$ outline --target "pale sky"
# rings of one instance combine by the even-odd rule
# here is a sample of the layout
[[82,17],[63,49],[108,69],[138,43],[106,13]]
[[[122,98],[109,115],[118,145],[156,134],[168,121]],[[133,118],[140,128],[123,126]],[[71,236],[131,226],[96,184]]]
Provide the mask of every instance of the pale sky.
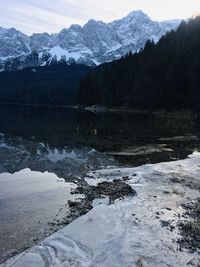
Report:
[[0,26],[7,28],[14,27],[22,31],[27,34],[30,34],[34,32],[48,32],[50,33],[57,32],[64,28],[68,28],[72,24],[77,24],[84,25],[90,18],[107,22],[124,17],[133,10],[142,10],[153,19],[158,21],[172,19],[181,19],[188,18],[194,15],[200,14],[200,0],[0,0]]

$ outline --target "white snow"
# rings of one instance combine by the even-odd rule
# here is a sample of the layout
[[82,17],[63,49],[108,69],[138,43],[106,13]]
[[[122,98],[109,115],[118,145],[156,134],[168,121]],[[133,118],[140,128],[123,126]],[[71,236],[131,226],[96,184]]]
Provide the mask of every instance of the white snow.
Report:
[[143,155],[156,153],[160,153],[164,151],[174,151],[170,148],[168,148],[166,144],[162,144],[158,145],[152,145],[140,146],[130,147],[122,151],[118,152],[110,152],[106,154],[122,156],[139,155]]
[[166,138],[161,138],[158,140],[163,141],[197,141],[200,139],[195,135],[188,134],[188,135],[181,136],[177,136]]
[[58,45],[54,47],[47,51],[52,55],[52,59],[55,55],[56,56],[58,61],[60,61],[64,55],[65,56],[67,61],[70,58],[72,58],[76,60],[76,61],[80,59],[80,57],[84,56],[84,54],[88,54],[89,52],[91,55],[91,51],[90,50],[85,48],[79,52],[77,51],[71,51],[71,52],[65,49],[64,49]]
[[0,60],[5,61],[9,59],[16,58],[17,57],[21,57],[27,54],[23,52],[24,53],[17,54],[11,55],[13,56],[10,55],[2,57],[0,57]]
[[[136,196],[123,199],[116,201],[113,205],[100,204],[98,200],[91,211],[85,215],[79,218],[61,230],[46,239],[40,244],[10,260],[0,267],[31,267],[50,266],[67,267],[71,266],[78,267],[152,267],[176,267],[197,266],[200,261],[200,255],[179,250],[177,243],[172,241],[180,237],[176,227],[174,231],[170,231],[167,227],[162,227],[160,220],[170,220],[172,225],[176,225],[183,211],[182,204],[190,200],[193,200],[200,196],[199,191],[171,182],[171,178],[184,178],[188,177],[194,181],[199,181],[200,163],[200,153],[195,152],[186,159],[172,162],[147,165],[135,168],[126,168],[106,169],[90,173],[87,182],[91,184],[96,184],[103,180],[111,181],[114,179],[129,176],[130,180],[126,181],[138,192]],[[160,218],[156,218],[158,213]]]

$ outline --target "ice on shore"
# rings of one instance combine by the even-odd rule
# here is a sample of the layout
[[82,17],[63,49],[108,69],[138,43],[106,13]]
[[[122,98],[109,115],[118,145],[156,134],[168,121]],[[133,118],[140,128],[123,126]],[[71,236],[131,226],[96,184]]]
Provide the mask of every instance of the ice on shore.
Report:
[[199,191],[185,186],[180,183],[173,183],[171,179],[191,179],[194,181],[199,181],[200,165],[200,153],[195,152],[186,159],[172,162],[147,165],[135,168],[128,168],[106,169],[90,173],[86,181],[90,184],[94,185],[103,180],[110,181],[126,177],[126,182],[132,186],[136,191],[137,195],[131,198],[120,199],[111,205],[102,204],[95,205],[93,209],[85,215],[79,218],[61,230],[46,239],[40,244],[10,260],[0,267],[42,267],[48,266],[67,267],[71,266],[78,267],[144,267],[174,267],[199,266],[200,256],[195,253],[190,253],[185,250],[180,251],[176,240],[181,236],[176,226],[173,230],[163,226],[161,221],[169,221],[172,226],[176,225],[184,211],[181,205],[188,201],[195,199],[200,196]]
[[110,152],[106,154],[108,154],[114,156],[114,155],[119,156],[131,156],[144,155],[156,153],[167,152],[173,152],[173,149],[169,148],[168,148],[166,144],[160,144],[158,145],[151,145],[141,146],[129,147],[129,148],[119,152]]
[[158,140],[163,141],[178,141],[182,142],[186,141],[184,142],[191,141],[198,141],[199,139],[196,135],[186,134],[188,135],[181,136],[177,136],[165,138],[161,138]]

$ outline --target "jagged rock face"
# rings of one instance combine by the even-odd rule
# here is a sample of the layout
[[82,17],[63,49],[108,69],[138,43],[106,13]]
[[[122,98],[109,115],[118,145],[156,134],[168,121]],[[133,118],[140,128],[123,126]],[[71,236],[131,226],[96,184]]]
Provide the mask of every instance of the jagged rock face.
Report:
[[34,34],[31,36],[30,37],[30,46],[32,50],[36,50],[38,51],[42,50],[43,46],[44,47],[48,48],[53,46],[53,42],[51,36],[47,33],[40,33],[42,34],[38,33],[40,34]]
[[148,39],[153,39],[156,43],[162,35],[169,31],[178,27],[180,21],[176,20],[163,22],[157,22],[153,21],[145,14],[141,11],[133,11],[126,17],[109,23],[105,23],[101,21],[90,20],[82,27],[79,25],[72,25],[70,28],[61,30],[59,33],[49,35],[48,33],[34,34],[29,37],[13,28],[9,29],[0,28],[0,70],[11,70],[20,69],[25,67],[38,66],[43,66],[47,64],[56,64],[60,62],[68,64],[84,64],[92,66],[117,59],[129,52],[134,52],[142,48]]
[[83,47],[84,42],[82,33],[82,29],[81,26],[77,25],[73,25],[68,29],[64,29],[59,32],[56,37],[57,39],[57,44],[58,44],[63,48],[69,50],[74,50],[74,47],[76,47],[80,49]]
[[30,45],[30,41],[29,37],[13,28],[9,29],[5,29],[0,27],[0,57],[10,57],[17,56],[22,54],[29,53],[31,50]]
[[87,24],[83,26],[83,30],[84,40],[87,47],[91,50],[93,54],[97,59],[98,61],[102,54],[104,54],[112,48],[116,47],[119,43],[120,41],[117,34],[113,29],[111,25],[98,21],[90,20]]

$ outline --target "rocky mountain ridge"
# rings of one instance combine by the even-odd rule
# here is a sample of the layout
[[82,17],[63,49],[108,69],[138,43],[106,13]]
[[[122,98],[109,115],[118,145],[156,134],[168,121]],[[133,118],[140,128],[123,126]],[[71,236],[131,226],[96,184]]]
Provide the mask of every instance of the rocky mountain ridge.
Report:
[[27,67],[43,66],[60,63],[71,64],[83,64],[91,66],[97,65],[117,59],[129,52],[134,52],[142,48],[148,39],[153,39],[156,43],[166,32],[178,27],[180,20],[158,22],[151,20],[149,16],[139,10],[131,12],[127,17],[108,23],[91,19],[82,27],[79,25],[71,25],[68,29],[64,29],[59,32],[54,34],[42,33],[38,33],[28,36],[19,31],[14,28],[8,29],[0,28],[0,71],[6,70],[10,71]]

